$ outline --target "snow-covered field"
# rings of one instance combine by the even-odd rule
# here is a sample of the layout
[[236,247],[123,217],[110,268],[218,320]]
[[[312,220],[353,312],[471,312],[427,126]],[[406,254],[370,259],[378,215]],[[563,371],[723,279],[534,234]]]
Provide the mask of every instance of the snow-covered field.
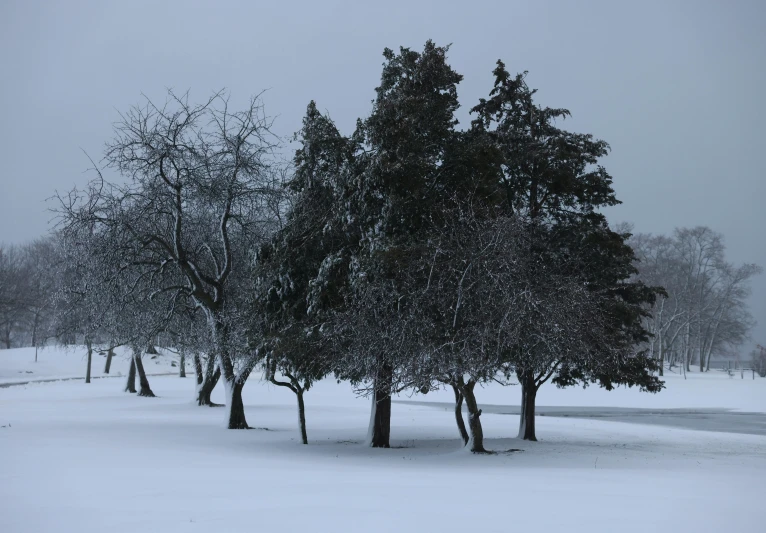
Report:
[[[86,370],[86,351],[80,347],[63,348],[54,346],[38,349],[37,362],[35,362],[35,348],[23,348],[0,351],[0,384],[59,379],[84,378]],[[108,376],[126,375],[129,368],[129,350],[120,346],[115,351],[109,374],[104,374],[106,356],[94,350],[92,358],[92,378],[98,378]],[[144,355],[145,371],[149,374],[177,372],[177,368],[170,366],[176,357],[172,354],[161,351],[160,356]],[[191,369],[190,364],[186,370]]]
[[[123,393],[123,379],[99,379],[88,385],[79,380],[0,388],[0,532],[145,532],[402,531],[444,531],[637,532],[656,531],[734,532],[765,531],[763,500],[766,489],[766,437],[570,418],[538,417],[538,443],[514,440],[518,420],[513,416],[485,413],[482,417],[488,447],[501,453],[485,456],[471,455],[460,448],[451,412],[419,404],[393,404],[392,450],[370,449],[361,445],[369,418],[369,401],[355,397],[348,384],[325,380],[306,394],[310,446],[299,445],[294,395],[252,378],[243,392],[251,431],[230,431],[223,428],[224,410],[193,405],[194,379],[162,376],[150,378],[157,398],[142,398]],[[739,379],[717,374],[668,377],[668,389],[655,396],[624,389],[608,392],[596,388],[563,390],[547,387],[539,393],[540,405],[626,407],[722,407],[747,411],[766,411],[766,379]],[[29,365],[24,350],[0,351],[0,380],[19,379],[29,366],[40,378],[83,376],[82,352],[72,352],[56,361],[54,349],[40,354],[47,367]],[[476,392],[480,404],[517,404],[518,389],[492,387]],[[451,392],[413,397],[427,401],[451,401]],[[113,372],[126,372],[125,360],[117,358]],[[150,372],[173,371],[166,360]],[[214,401],[224,401],[221,386],[214,391]],[[103,357],[97,357],[94,369],[103,370]]]

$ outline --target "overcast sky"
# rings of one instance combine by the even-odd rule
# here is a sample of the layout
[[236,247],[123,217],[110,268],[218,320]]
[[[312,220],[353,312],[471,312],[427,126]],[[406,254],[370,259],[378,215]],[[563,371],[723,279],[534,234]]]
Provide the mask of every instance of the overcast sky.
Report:
[[[511,72],[527,70],[541,104],[569,108],[574,115],[566,127],[601,137],[610,143],[613,151],[605,161],[623,205],[607,212],[611,221],[632,221],[639,232],[668,233],[678,226],[707,225],[725,235],[730,260],[766,264],[766,177],[764,173],[766,106],[766,1],[747,1],[506,1],[285,1],[67,1],[2,0],[0,12],[0,242],[21,242],[42,235],[49,227],[46,197],[85,182],[88,163],[82,149],[98,159],[119,111],[139,102],[142,93],[161,101],[167,87],[191,91],[192,100],[201,100],[217,89],[229,88],[234,105],[265,89],[266,112],[277,117],[275,132],[288,136],[298,129],[307,103],[312,99],[332,116],[343,132],[350,133],[356,118],[368,114],[381,69],[383,48],[420,47],[429,38],[440,44],[452,43],[449,62],[466,77],[460,88],[462,123],[468,123],[467,110],[491,89],[493,64],[501,57]],[[755,340],[766,345],[766,275],[755,281],[751,308],[759,324],[754,333]]]

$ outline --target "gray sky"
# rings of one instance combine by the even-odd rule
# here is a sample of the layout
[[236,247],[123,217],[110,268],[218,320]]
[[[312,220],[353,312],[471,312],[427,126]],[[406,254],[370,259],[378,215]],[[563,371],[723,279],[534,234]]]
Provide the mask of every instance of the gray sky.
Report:
[[[98,159],[119,111],[139,102],[141,93],[162,100],[166,87],[191,91],[192,100],[203,99],[216,89],[229,88],[235,106],[265,88],[267,113],[277,115],[276,132],[287,136],[297,130],[309,99],[331,114],[343,132],[350,133],[356,118],[368,113],[380,72],[383,47],[421,47],[429,37],[439,44],[452,43],[449,62],[466,77],[460,87],[462,122],[468,122],[467,109],[491,90],[493,63],[501,57],[511,72],[526,70],[542,104],[569,108],[574,115],[567,128],[594,134],[612,144],[612,154],[603,162],[614,177],[617,194],[625,204],[608,212],[611,221],[632,221],[640,232],[670,233],[676,226],[707,225],[725,235],[731,261],[766,264],[766,178],[764,168],[766,109],[766,2],[759,1],[495,1],[386,1],[224,2],[136,0],[122,2],[3,0],[0,11],[0,242],[21,242],[43,234],[49,226],[46,197],[86,181],[88,162],[81,149]],[[766,275],[755,281],[752,310],[759,323],[753,337],[766,345]]]

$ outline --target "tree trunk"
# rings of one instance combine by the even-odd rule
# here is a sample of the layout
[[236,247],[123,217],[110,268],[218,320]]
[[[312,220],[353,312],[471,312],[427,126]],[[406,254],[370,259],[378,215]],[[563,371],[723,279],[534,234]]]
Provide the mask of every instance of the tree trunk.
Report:
[[309,389],[308,381],[303,386],[298,379],[286,372],[283,374],[290,382],[276,380],[276,365],[271,361],[267,361],[266,365],[267,373],[267,379],[272,383],[277,386],[289,388],[296,396],[298,404],[299,428],[301,435],[302,443],[307,446],[308,442],[305,415],[304,393]]
[[465,447],[469,441],[469,437],[462,414],[463,395],[457,385],[451,383],[455,397],[455,416],[457,425],[461,438]]
[[105,374],[109,374],[114,353],[114,348],[110,346],[108,350],[106,359],[104,372]]
[[39,319],[39,315],[40,314],[36,313],[34,318],[32,334],[32,344],[35,348],[35,362],[39,361],[38,360],[37,332]]
[[155,395],[151,389],[146,375],[143,366],[141,352],[137,350],[134,350],[133,355],[137,372],[138,372],[139,378],[140,389],[137,396],[150,397],[155,397]]
[[518,438],[531,441],[537,441],[535,427],[535,405],[537,388],[533,372],[524,372],[519,378],[522,390],[522,398],[520,420],[520,424]]
[[684,372],[690,372],[691,353],[690,339],[691,341],[690,334],[690,324],[687,324],[686,331],[686,336],[684,352]]
[[136,385],[135,387],[136,379],[136,370],[135,359],[131,358],[129,370],[125,390],[125,392],[136,393]]
[[11,349],[11,327],[10,322],[9,322],[4,329],[4,340],[6,347],[6,349]]
[[244,407],[242,399],[242,391],[248,376],[241,373],[237,375],[234,369],[234,362],[229,351],[230,347],[228,327],[222,317],[212,314],[209,318],[215,346],[217,353],[215,358],[211,355],[207,355],[209,359],[218,359],[218,369],[225,385],[227,402],[227,429],[249,429],[245,416]]
[[231,381],[224,380],[228,398],[227,407],[227,425],[228,429],[249,429],[245,416],[244,407],[242,397],[242,390],[244,386],[244,382],[240,382],[236,379]]
[[92,356],[92,345],[90,342],[86,342],[87,350],[87,365],[85,383],[91,383],[91,378]]
[[193,357],[194,365],[198,387],[201,386],[204,380],[201,361],[199,354],[195,353]]
[[179,377],[184,378],[186,377],[185,362],[185,353],[181,350],[179,361],[179,366],[180,368],[179,373]]
[[299,386],[295,390],[295,395],[296,393],[298,403],[299,425],[301,434],[302,442],[305,446],[308,444],[305,414],[305,407],[303,393],[304,395],[304,390]]
[[375,379],[371,413],[370,424],[368,431],[368,443],[370,447],[385,448],[390,448],[391,393],[393,374],[393,370],[391,366],[387,364],[383,364],[379,369]]
[[38,362],[38,354],[39,342],[38,335],[40,311],[35,314],[34,322],[32,338],[33,345],[35,348],[35,363]]
[[198,406],[219,407],[222,405],[212,402],[211,397],[212,392],[215,388],[221,376],[220,367],[216,367],[211,377],[205,380],[200,389],[200,393],[198,396]]
[[215,358],[209,355],[206,363],[205,374],[202,373],[202,367],[198,356],[195,356],[195,367],[199,364],[197,370],[197,380],[198,384],[197,393],[197,402],[199,406],[211,406],[209,407],[221,406],[218,404],[214,404],[211,400],[211,394],[219,380],[221,375],[220,368],[215,363]]
[[483,445],[483,431],[480,419],[482,412],[478,407],[475,397],[474,390],[476,382],[471,379],[467,384],[463,384],[462,376],[459,382],[460,390],[464,398],[468,410],[468,414],[470,437],[468,444],[470,451],[474,453],[487,453]]

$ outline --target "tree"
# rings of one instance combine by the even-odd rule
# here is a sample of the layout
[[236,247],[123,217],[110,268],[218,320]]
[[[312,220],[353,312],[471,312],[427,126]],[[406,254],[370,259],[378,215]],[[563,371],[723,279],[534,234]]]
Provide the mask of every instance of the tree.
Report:
[[19,322],[19,318],[22,314],[24,277],[21,250],[16,246],[0,246],[0,334],[6,349],[10,349],[12,345],[12,334]]
[[709,370],[711,356],[714,350],[720,350],[725,346],[738,347],[746,342],[749,332],[755,323],[749,311],[747,304],[747,298],[751,295],[750,279],[763,271],[759,266],[752,264],[737,266],[726,263],[721,267],[720,278],[717,286],[709,296],[712,301],[709,312],[700,317],[698,329],[698,359],[700,372]]
[[135,393],[137,392],[135,384],[136,380],[136,369],[135,358],[131,355],[129,370],[124,391],[131,393]]
[[[525,413],[533,419],[536,388],[556,373],[559,385],[596,381],[609,388],[616,382],[658,388],[650,374],[652,363],[633,349],[647,334],[640,324],[644,306],[657,292],[630,278],[633,273],[633,252],[624,242],[628,236],[611,231],[597,208],[618,203],[611,188],[611,178],[597,162],[609,149],[605,142],[556,128],[554,120],[568,115],[568,111],[536,107],[522,76],[512,79],[499,63],[495,90],[473,110],[478,116],[468,131],[456,132],[457,84],[463,78],[446,64],[446,50],[428,42],[421,54],[402,47],[398,55],[387,48],[381,81],[370,117],[359,121],[355,134],[346,139],[311,106],[302,136],[304,147],[296,160],[312,180],[316,168],[334,184],[324,202],[328,216],[314,226],[339,237],[309,267],[309,301],[339,301],[322,330],[335,337],[336,373],[373,397],[369,437],[371,446],[389,446],[391,393],[408,388],[428,390],[437,381],[452,386],[458,402],[466,401],[470,409],[472,434],[480,434],[479,410],[473,397],[474,384],[494,377],[501,368],[515,370],[524,390]],[[558,303],[550,293],[538,289],[529,310],[508,321],[502,363],[476,347],[489,340],[472,318],[485,316],[480,305],[469,311],[470,292],[480,286],[497,288],[503,267],[508,288],[497,305],[484,307],[504,310],[519,294],[514,287],[550,282],[592,312],[604,325],[591,335],[572,317],[561,317],[560,324],[572,323],[568,328],[549,332],[549,350],[524,348],[536,344],[510,325],[529,320],[547,326],[545,313],[531,313],[545,302]],[[563,265],[549,274],[522,260],[511,268],[501,260],[488,261],[485,251],[471,247],[481,241],[491,250],[520,250],[539,263],[540,257]],[[505,234],[492,224],[497,221],[526,228],[518,235]],[[430,289],[435,274],[441,281],[442,294],[433,301],[437,289]],[[461,433],[481,451],[482,444],[466,431]],[[274,292],[282,294],[288,284],[280,283]],[[597,349],[597,340],[609,342],[605,349]],[[429,292],[427,299],[412,296]],[[292,290],[294,278],[286,275]],[[578,268],[591,269],[586,276]]]
[[271,153],[277,141],[269,133],[270,123],[257,96],[242,112],[230,112],[226,94],[217,93],[200,105],[189,104],[188,95],[178,97],[171,91],[165,104],[158,107],[148,100],[124,114],[115,127],[115,137],[107,146],[104,159],[108,169],[115,170],[125,179],[125,183],[108,183],[100,173],[86,195],[75,194],[62,204],[62,213],[68,224],[85,224],[94,221],[104,226],[114,240],[125,243],[118,251],[119,264],[133,272],[134,279],[148,282],[155,293],[170,293],[174,302],[187,298],[203,311],[226,390],[229,429],[248,428],[240,392],[259,358],[248,342],[243,302],[249,263],[258,245],[266,240],[273,231],[281,209],[277,186],[280,175]]
[[[519,236],[523,229],[515,220],[504,217],[482,217],[471,211],[460,209],[472,203],[462,204],[462,197],[452,211],[444,210],[446,224],[433,225],[427,233],[409,248],[399,247],[397,255],[391,257],[390,273],[397,273],[397,286],[403,289],[398,300],[387,309],[377,306],[371,307],[374,317],[364,317],[376,324],[385,325],[391,348],[401,352],[403,383],[423,392],[442,385],[451,387],[456,397],[455,418],[463,443],[474,453],[485,453],[479,407],[475,395],[476,384],[497,381],[508,349],[515,344],[518,337],[514,273],[522,257],[518,255]],[[460,410],[464,401],[468,409],[469,421],[467,430]],[[374,326],[368,335],[380,335]],[[391,301],[391,297],[383,297],[381,301]]]
[[24,291],[23,300],[27,328],[30,330],[31,344],[35,349],[35,361],[37,361],[39,344],[44,344],[51,332],[50,315],[56,283],[54,277],[56,256],[55,251],[55,244],[51,237],[36,240],[24,247],[23,259],[26,282]]
[[[327,198],[316,197],[318,205],[327,206],[328,217],[313,226],[337,238],[311,267],[309,302],[341,301],[333,307],[327,330],[335,337],[336,373],[373,397],[368,443],[376,447],[389,447],[391,393],[411,387],[429,389],[436,373],[458,391],[457,398],[473,407],[472,424],[479,432],[478,409],[473,398],[473,377],[466,382],[460,373],[445,372],[441,362],[449,360],[448,350],[434,348],[444,341],[437,329],[427,327],[445,309],[433,311],[426,302],[411,298],[413,290],[428,286],[422,266],[432,262],[429,254],[439,255],[441,251],[432,249],[428,239],[438,238],[440,225],[449,226],[450,209],[471,211],[473,202],[487,219],[498,215],[491,213],[503,204],[505,196],[499,194],[498,178],[504,157],[497,141],[477,126],[466,132],[456,132],[457,84],[463,78],[446,63],[447,49],[427,42],[422,54],[403,47],[398,55],[387,48],[381,81],[370,117],[360,121],[352,138],[342,138],[333,125],[310,106],[302,135],[303,149],[295,160],[305,175],[301,185],[332,182]],[[459,286],[474,250],[459,248],[451,251],[452,267],[444,266],[444,275]],[[433,362],[428,373],[415,371],[413,363],[426,357]],[[466,350],[453,350],[452,357],[462,358],[465,368],[475,365]],[[486,365],[476,364],[477,379],[488,379]],[[445,293],[443,305],[457,305],[452,298],[461,291]],[[482,446],[479,439],[473,439],[478,452]],[[296,280],[288,275],[291,289]]]
[[[607,351],[601,354],[611,362],[607,366],[601,358],[572,353],[572,358],[561,360],[556,352],[562,344],[555,342],[556,350],[545,349],[535,350],[532,360],[527,349],[523,358],[512,361],[522,389],[522,413],[519,438],[536,440],[532,419],[537,388],[557,373],[554,382],[562,386],[580,382],[596,381],[609,388],[615,383],[638,384],[647,390],[657,390],[661,386],[651,378],[652,362],[641,354],[633,352],[630,345],[642,342],[647,334],[642,325],[643,306],[653,302],[657,290],[647,288],[639,281],[629,279],[634,273],[632,249],[624,242],[628,236],[611,231],[598,208],[619,204],[612,188],[612,178],[598,161],[608,153],[609,144],[588,134],[572,133],[558,127],[557,122],[571,115],[567,109],[543,107],[534,102],[535,91],[527,86],[525,73],[512,77],[499,60],[494,72],[495,83],[488,100],[483,99],[471,110],[477,117],[471,124],[477,135],[485,135],[493,141],[501,155],[501,163],[498,167],[497,184],[505,193],[505,205],[513,213],[533,223],[537,236],[529,251],[530,255],[543,257],[554,264],[570,265],[569,270],[556,275],[586,284],[591,297],[603,309],[597,314],[610,322],[604,325],[602,341],[610,341]],[[554,337],[561,341],[570,340],[575,328],[567,334],[562,332]]]
[[[198,308],[186,308],[175,314],[166,331],[170,334],[174,344],[177,348],[182,361],[188,353],[192,355],[196,381],[196,401],[199,406],[220,407],[220,404],[213,403],[211,399],[212,392],[220,379],[220,368],[216,363],[215,349],[204,314]],[[180,366],[183,370],[183,361]]]
[[[359,246],[352,252],[348,270],[351,280],[363,279],[376,284],[392,284],[394,291],[389,300],[379,300],[380,305],[389,309],[404,293],[397,294],[396,279],[386,275],[386,256],[395,255],[399,246],[403,246],[427,224],[432,213],[434,201],[442,195],[443,164],[455,135],[455,112],[459,106],[457,98],[457,85],[463,78],[446,63],[447,47],[439,47],[429,40],[421,53],[402,47],[398,55],[388,48],[383,53],[385,60],[371,115],[359,124],[352,139],[359,145],[347,212],[341,212],[359,234]],[[390,431],[391,395],[399,378],[395,374],[403,362],[395,360],[392,352],[381,352],[361,359],[351,352],[345,353],[356,360],[343,363],[342,375],[356,382],[372,379],[372,409],[368,436],[369,444],[374,447],[390,447]],[[354,294],[356,283],[351,285],[350,298],[358,300],[364,296]]]
[[56,281],[55,274],[57,267],[56,263],[55,245],[52,237],[46,237],[16,246],[0,247],[0,329],[6,349],[13,345],[35,347],[35,362],[37,359],[39,346],[45,343],[51,335],[51,314]]
[[651,309],[645,325],[654,335],[649,345],[650,352],[658,359],[662,375],[667,355],[670,369],[679,361],[683,372],[689,372],[695,358],[701,372],[708,369],[713,352],[723,353],[742,344],[746,339],[753,322],[746,301],[750,293],[750,280],[761,272],[761,268],[754,264],[732,265],[726,261],[723,236],[706,227],[677,228],[671,236],[638,234],[630,239],[637,255],[638,278],[648,284],[662,284],[667,291]]
[[56,338],[61,342],[67,343],[69,339],[81,339],[87,350],[86,363],[85,383],[91,383],[92,354],[100,333],[109,319],[110,303],[104,296],[109,293],[104,289],[109,275],[104,263],[99,262],[100,255],[94,251],[104,244],[92,225],[64,227],[57,235],[56,250],[58,268],[56,274],[58,282],[54,303],[54,330]]
[[167,329],[186,304],[184,296],[176,292],[156,292],[151,285],[135,278],[133,273],[127,269],[121,269],[102,286],[102,291],[110,290],[109,299],[111,320],[106,321],[103,331],[110,344],[126,345],[131,351],[131,369],[135,369],[139,382],[138,397],[154,397],[143,363],[143,353],[150,353],[147,348],[158,335]]
[[119,346],[114,346],[111,340],[108,344],[107,350],[104,370],[104,374],[109,374],[111,369],[111,364],[114,357],[114,350]]
[[684,307],[689,286],[682,272],[681,263],[678,259],[672,239],[665,237],[638,234],[631,236],[630,243],[635,250],[639,271],[637,275],[648,285],[663,286],[666,290],[657,301],[654,310],[644,323],[652,336],[649,345],[649,354],[658,360],[659,375],[663,376],[668,347],[673,345],[678,335],[689,319]]
[[272,384],[287,388],[295,394],[298,406],[299,428],[303,445],[308,443],[306,423],[304,395],[316,381],[326,376],[330,371],[329,360],[323,356],[321,345],[323,341],[317,333],[312,333],[300,329],[289,333],[283,330],[278,342],[273,342],[268,345],[268,355],[264,363],[266,377]]
[[285,194],[289,205],[284,224],[271,240],[260,249],[253,275],[255,282],[255,307],[251,310],[253,337],[264,339],[262,349],[267,355],[264,367],[267,378],[271,383],[288,388],[295,393],[298,404],[300,430],[304,445],[308,442],[305,419],[304,395],[314,382],[333,371],[331,341],[319,332],[328,318],[328,313],[336,312],[344,306],[343,292],[345,288],[344,280],[328,273],[344,259],[355,240],[347,236],[339,210],[348,191],[347,182],[350,164],[353,160],[353,143],[341,136],[333,122],[319,112],[313,100],[308,107],[301,131],[296,134],[296,140],[301,144],[294,157],[295,173],[285,185]]
[[[369,437],[371,447],[389,447],[391,395],[396,383],[399,364],[381,345],[379,352],[365,357],[353,350],[343,335],[352,327],[354,309],[363,302],[367,285],[359,280],[376,279],[375,283],[386,283],[383,273],[383,257],[429,222],[431,199],[439,197],[446,177],[440,170],[450,143],[454,137],[454,112],[458,107],[456,85],[462,78],[445,63],[447,48],[438,47],[429,41],[421,54],[403,47],[398,55],[388,48],[384,52],[385,62],[371,116],[357,123],[357,129],[350,138],[343,137],[328,118],[321,115],[312,101],[298,137],[302,145],[295,156],[296,173],[291,185],[296,205],[279,242],[261,256],[273,254],[275,264],[283,265],[263,286],[276,312],[267,330],[280,332],[279,339],[290,337],[301,345],[305,340],[295,336],[302,326],[307,332],[317,327],[325,338],[330,338],[336,375],[357,385],[370,381],[373,386],[361,388],[372,395],[372,412]],[[298,242],[307,256],[292,260],[287,252]]]
[[483,99],[470,111],[477,116],[471,126],[478,131],[488,133],[502,153],[502,174],[499,178],[499,184],[505,193],[505,201],[513,212],[532,219],[539,218],[556,221],[585,218],[600,222],[605,218],[595,210],[599,207],[619,204],[611,185],[613,180],[604,167],[598,164],[599,159],[607,155],[609,147],[605,141],[594,139],[592,135],[569,132],[555,125],[572,115],[567,109],[543,107],[534,102],[535,90],[530,89],[526,82],[527,71],[512,78],[501,60],[494,71],[495,83],[488,100]]

